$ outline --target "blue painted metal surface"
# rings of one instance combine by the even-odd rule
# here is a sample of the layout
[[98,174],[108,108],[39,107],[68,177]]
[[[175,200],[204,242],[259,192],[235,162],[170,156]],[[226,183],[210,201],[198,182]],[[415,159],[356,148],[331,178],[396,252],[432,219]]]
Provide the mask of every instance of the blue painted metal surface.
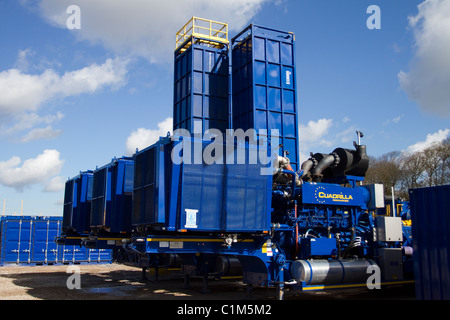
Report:
[[65,185],[63,221],[63,230],[71,230],[77,232],[89,232],[90,228],[91,206],[92,188],[93,172],[91,171],[80,172],[79,175],[67,181]]
[[60,246],[55,243],[55,238],[60,236],[62,232],[62,217],[21,216],[5,216],[0,218],[0,265],[48,265],[68,263],[107,263],[111,262],[112,256],[111,250],[105,250],[97,249],[91,250],[84,247],[69,245]]
[[[143,267],[163,264],[162,255],[179,256],[186,276],[194,273],[206,275],[214,271],[214,259],[221,255],[238,260],[242,268],[244,282],[250,285],[264,285],[275,286],[281,290],[287,284],[305,288],[306,282],[300,276],[302,262],[317,260],[313,271],[320,275],[322,263],[332,259],[341,272],[346,274],[345,282],[356,281],[367,284],[366,259],[375,257],[377,248],[394,248],[399,253],[402,243],[374,239],[374,213],[379,204],[367,205],[375,193],[361,186],[369,163],[365,145],[355,145],[356,150],[338,148],[331,154],[314,154],[300,171],[298,144],[298,115],[295,70],[295,47],[293,34],[250,24],[232,40],[232,110],[229,109],[229,50],[226,44],[214,44],[207,39],[196,41],[194,36],[186,40],[175,52],[174,111],[174,129],[187,129],[188,133],[161,138],[158,142],[134,155],[133,210],[130,218],[133,231],[126,240],[115,247],[116,257]],[[266,145],[258,146],[243,141],[225,145],[219,139],[209,140],[204,134],[209,128],[256,130],[260,141],[276,129],[280,139],[279,156],[274,163],[266,164],[258,155],[267,154]],[[82,244],[100,248],[111,239],[98,237],[95,241],[92,235]],[[238,151],[243,151],[246,162],[236,162]],[[111,191],[98,199],[104,202],[113,195]],[[258,156],[250,162],[250,152],[256,150]],[[269,175],[261,174],[269,165],[271,170]],[[403,261],[393,259],[390,263],[398,265]],[[104,170],[104,182],[110,179]],[[336,280],[344,284],[344,276]],[[237,152],[230,155],[229,147]]]
[[[222,160],[218,163],[208,164],[204,163],[200,154],[198,163],[194,152],[198,149],[203,154],[206,148],[211,146],[211,142],[192,139],[171,142],[169,138],[165,138],[150,147],[135,154],[135,180],[133,202],[133,225],[160,225],[169,231],[185,230],[196,231],[222,231],[245,232],[266,231],[270,229],[271,193],[272,175],[261,175],[261,169],[268,166],[259,161],[253,165],[248,163],[250,148],[248,144],[236,148],[236,156],[241,149],[247,160],[247,164],[232,164]],[[180,163],[172,162],[171,151],[177,152],[184,149],[184,160]],[[187,145],[192,150],[191,159],[186,158]],[[216,146],[225,150],[225,143]],[[199,142],[199,147],[193,145]]]
[[91,219],[90,223],[91,227],[95,227],[107,230],[112,233],[131,232],[132,195],[133,187],[134,162],[132,158],[125,157],[117,159],[113,159],[109,164],[95,170],[93,176]]
[[232,113],[234,129],[243,129],[268,130],[270,135],[272,129],[278,129],[282,146],[279,151],[280,156],[288,151],[293,169],[299,170],[298,133],[298,114],[296,92],[295,49],[294,34],[258,26],[252,24],[232,39],[231,49],[232,53]]
[[175,60],[174,65],[175,69],[174,86],[174,129],[187,129],[190,133],[194,132],[194,127],[198,128],[198,132],[204,132],[208,129],[212,128],[217,129],[223,132],[230,127],[229,122],[229,111],[230,107],[229,96],[229,66],[228,45],[224,45],[220,48],[208,46],[203,42],[197,42],[195,38],[190,42],[192,43],[187,49],[181,45],[175,52]]
[[415,189],[410,189],[410,204],[412,223],[412,234],[414,253],[414,271],[416,287],[416,298],[427,300],[446,300],[450,299],[450,185]]
[[[181,229],[200,231],[238,232],[247,232],[266,231],[270,230],[271,193],[272,183],[272,175],[261,175],[261,169],[267,167],[258,160],[255,164],[249,163],[249,153],[253,148],[247,144],[241,146],[235,145],[237,154],[241,149],[247,154],[245,164],[222,162],[208,165],[203,162],[199,164],[182,162],[181,166],[180,195],[180,203],[179,220]],[[211,144],[203,141],[203,151]],[[221,144],[219,148],[225,149],[225,145]]]
[[301,188],[302,194],[302,202],[305,204],[321,204],[328,205],[351,206],[356,206],[366,208],[366,205],[369,199],[369,193],[363,188],[349,188],[334,184],[314,183],[304,183]]
[[161,138],[158,142],[136,153],[133,157],[135,165],[134,170],[133,198],[131,222],[132,226],[147,225],[166,224],[168,220],[168,212],[171,199],[171,192],[170,188],[172,164],[171,157],[171,152],[173,144],[169,138]]

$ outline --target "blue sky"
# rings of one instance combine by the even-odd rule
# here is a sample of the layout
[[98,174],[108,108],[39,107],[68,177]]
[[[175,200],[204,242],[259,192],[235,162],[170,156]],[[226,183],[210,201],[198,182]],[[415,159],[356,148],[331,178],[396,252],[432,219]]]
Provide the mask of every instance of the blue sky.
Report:
[[[6,214],[20,213],[23,199],[23,215],[62,215],[63,186],[66,180],[85,170],[92,170],[109,162],[112,158],[132,154],[136,147],[144,148],[172,128],[173,56],[176,32],[192,15],[229,23],[231,37],[248,24],[253,23],[295,33],[301,158],[305,159],[310,152],[330,152],[337,147],[352,147],[356,129],[364,132],[363,140],[370,155],[377,156],[394,150],[413,152],[450,135],[450,1],[430,0],[321,0],[315,1],[293,0],[183,0],[159,1],[137,0],[130,1],[110,0],[19,0],[0,2],[0,204],[6,200]],[[81,28],[71,30],[66,26],[71,14],[66,10],[71,4],[80,7]],[[380,8],[380,29],[369,29],[366,23],[373,13],[366,11],[371,4]]]

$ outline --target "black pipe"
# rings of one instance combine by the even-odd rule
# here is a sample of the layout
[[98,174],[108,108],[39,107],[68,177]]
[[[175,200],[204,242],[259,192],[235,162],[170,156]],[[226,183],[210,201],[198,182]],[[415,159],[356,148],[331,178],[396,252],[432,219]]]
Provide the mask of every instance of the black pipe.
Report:
[[335,162],[335,156],[331,154],[328,155],[322,159],[314,169],[312,173],[316,176],[320,175],[321,173]]
[[302,166],[301,164],[301,169],[303,172],[300,178],[301,178],[307,175],[313,166],[314,163],[312,159],[308,159],[307,161],[303,162]]

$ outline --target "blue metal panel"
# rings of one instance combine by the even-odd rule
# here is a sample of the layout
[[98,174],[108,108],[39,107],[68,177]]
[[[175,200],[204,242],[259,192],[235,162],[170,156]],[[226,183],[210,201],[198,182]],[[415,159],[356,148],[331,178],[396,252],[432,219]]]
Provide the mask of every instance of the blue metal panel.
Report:
[[194,132],[194,127],[198,129],[199,133],[211,128],[218,129],[223,132],[230,127],[229,122],[230,115],[229,90],[229,68],[228,47],[216,48],[207,45],[203,42],[198,43],[193,39],[192,44],[189,48],[180,47],[175,52],[174,106],[174,129],[187,129],[190,133]]
[[79,175],[67,181],[65,187],[64,203],[63,222],[63,230],[71,229],[78,232],[85,232],[89,231],[90,227],[91,203],[93,174],[92,171],[79,172],[81,173]]
[[132,158],[122,157],[124,158],[114,159],[108,164],[94,171],[93,178],[92,208],[91,213],[91,226],[105,229],[109,232],[117,233],[122,232],[131,232],[132,196],[131,185],[134,169],[134,162]]
[[416,287],[416,298],[428,300],[432,299],[441,300],[446,300],[450,299],[450,185],[436,187],[413,189],[410,190],[410,203],[412,223],[412,234],[414,253],[414,271]]
[[58,263],[58,245],[54,241],[55,237],[59,236],[61,232],[61,219],[54,217],[45,218],[37,217],[33,222],[33,232],[32,230],[33,238],[32,247],[31,260],[36,263]]
[[131,225],[165,224],[166,220],[167,209],[169,204],[171,192],[169,188],[170,184],[172,166],[171,155],[172,143],[169,138],[161,138],[158,142],[136,153],[133,157],[135,163],[134,172],[133,199],[133,213],[131,219]]
[[112,256],[111,250],[99,250],[89,251],[85,247],[81,247],[76,245],[66,245],[60,246],[55,243],[55,238],[61,236],[63,217],[20,216],[5,216],[0,218],[0,265],[8,264],[31,265],[45,265],[65,263],[111,262]]
[[302,259],[308,259],[312,256],[324,256],[326,257],[337,256],[337,247],[336,242],[337,244],[336,238],[301,238],[301,243],[300,250],[301,248],[300,257]]
[[[272,175],[261,175],[261,169],[268,167],[259,161],[254,164],[249,164],[249,147],[247,143],[243,146],[245,158],[245,164],[229,163],[225,161],[206,164],[201,156],[195,156],[195,150],[199,149],[203,155],[205,148],[210,147],[212,142],[189,138],[184,140],[171,142],[169,138],[164,138],[154,145],[135,154],[135,181],[133,195],[133,225],[154,225],[159,224],[169,231],[185,230],[196,231],[224,231],[245,232],[266,231],[270,229]],[[182,163],[173,162],[171,156],[172,151],[175,153],[183,151],[183,159]],[[225,156],[225,144],[218,144],[216,148],[222,148]],[[192,151],[190,159],[186,158],[188,148]],[[237,148],[235,154],[240,153]]]
[[31,262],[32,234],[32,221],[31,217],[5,217],[2,219],[1,238],[1,242],[2,246],[1,251],[1,263],[27,263]]
[[302,192],[302,202],[310,204],[338,205],[341,206],[352,206],[365,207],[369,199],[369,194],[365,188],[356,188],[342,187],[339,185],[319,183],[304,183],[301,188]]
[[63,246],[59,246],[60,251],[59,252],[59,261],[62,263],[79,263],[88,261],[87,252],[88,252],[86,248],[87,247],[72,245],[61,245]]
[[[197,164],[193,161],[189,163],[182,163],[180,189],[180,210],[177,214],[179,224],[178,228],[196,231],[241,232],[269,231],[270,225],[272,175],[261,175],[261,169],[267,167],[258,161],[254,164],[249,162],[249,145],[245,144],[239,148],[245,149],[246,155],[246,160],[244,164],[230,163],[215,163],[208,165],[204,163]],[[203,142],[203,150],[208,146],[210,142]],[[171,207],[171,214],[173,214],[173,207]]]
[[296,100],[295,51],[294,37],[292,33],[280,31],[258,26],[252,24],[232,39],[232,104],[233,128],[246,130],[250,129],[261,130],[269,130],[269,135],[272,129],[278,129],[282,146],[279,151],[280,156],[288,151],[292,166],[295,170],[299,169],[298,134],[298,113]]

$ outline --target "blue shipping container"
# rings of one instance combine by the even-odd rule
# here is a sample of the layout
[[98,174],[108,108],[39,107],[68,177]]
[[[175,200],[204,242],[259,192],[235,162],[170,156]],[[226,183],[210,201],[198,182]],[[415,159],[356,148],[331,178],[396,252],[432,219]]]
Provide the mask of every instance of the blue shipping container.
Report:
[[450,299],[450,185],[425,188],[411,189],[409,193],[410,195],[410,205],[412,225],[412,239],[414,251],[413,255],[414,261],[414,270],[416,289],[416,298],[427,300],[446,300]]
[[289,159],[294,170],[299,170],[298,133],[298,113],[296,93],[295,52],[294,34],[258,26],[252,24],[233,38],[231,43],[232,57],[232,123],[233,129],[253,129],[257,131],[267,130],[269,135],[273,133],[273,128],[278,130],[281,147],[279,151],[279,155],[289,154]]
[[59,246],[55,243],[55,237],[61,236],[62,222],[62,217],[18,216],[4,216],[0,218],[0,265],[49,265],[65,263],[111,262],[112,256],[111,250],[89,250],[84,247],[74,246],[73,245]]

